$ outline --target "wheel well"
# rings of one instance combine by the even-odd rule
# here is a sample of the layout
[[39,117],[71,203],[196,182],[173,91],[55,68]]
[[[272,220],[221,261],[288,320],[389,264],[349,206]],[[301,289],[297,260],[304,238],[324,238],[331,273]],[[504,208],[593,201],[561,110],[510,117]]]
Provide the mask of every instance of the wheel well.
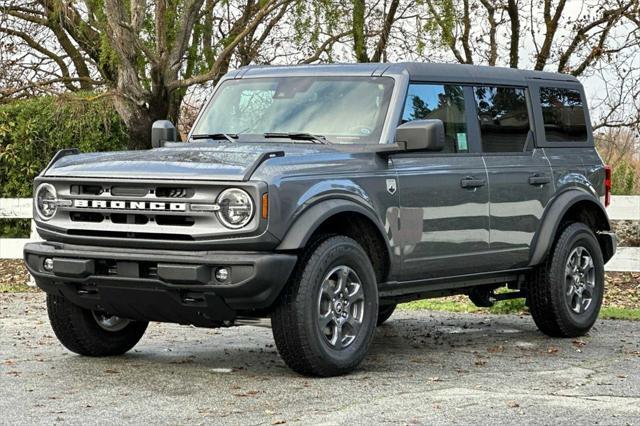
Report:
[[580,222],[585,224],[591,228],[596,233],[599,231],[610,231],[610,225],[606,216],[603,212],[593,201],[583,200],[573,204],[564,215],[560,223],[559,231],[572,222]]
[[614,251],[614,247],[609,243],[607,239],[601,237],[598,233],[601,231],[610,231],[610,224],[606,215],[598,205],[591,201],[583,200],[572,205],[562,218],[556,232],[556,237],[568,226],[572,223],[578,222],[583,223],[589,227],[595,235],[601,248],[605,263],[613,256]]
[[377,226],[368,218],[362,214],[354,212],[342,212],[334,215],[325,220],[314,232],[309,241],[312,241],[322,235],[333,234],[338,234],[347,236],[358,242],[364,249],[368,255],[374,268],[378,282],[383,282],[386,278],[389,271],[390,263],[388,248]]

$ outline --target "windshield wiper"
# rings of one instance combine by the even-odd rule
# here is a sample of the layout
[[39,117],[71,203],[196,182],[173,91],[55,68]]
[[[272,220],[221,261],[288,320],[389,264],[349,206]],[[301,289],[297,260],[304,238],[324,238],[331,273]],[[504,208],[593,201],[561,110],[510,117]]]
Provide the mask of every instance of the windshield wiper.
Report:
[[315,135],[310,133],[294,132],[269,132],[262,135],[266,138],[288,138],[294,140],[307,140],[316,143],[325,144],[329,143],[325,136],[321,135]]
[[192,140],[203,139],[221,140],[224,139],[230,142],[236,142],[235,139],[238,139],[238,134],[224,133],[214,133],[210,134],[205,134],[193,135],[191,138]]

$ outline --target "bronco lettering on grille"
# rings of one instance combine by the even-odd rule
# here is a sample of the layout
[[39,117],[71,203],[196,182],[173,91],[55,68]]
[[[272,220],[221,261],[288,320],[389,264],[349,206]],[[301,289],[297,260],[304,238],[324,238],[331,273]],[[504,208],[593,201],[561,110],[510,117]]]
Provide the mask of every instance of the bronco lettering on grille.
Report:
[[93,200],[75,199],[73,202],[73,207],[80,208],[105,209],[134,210],[172,211],[186,211],[186,203],[174,203],[156,202],[134,201],[113,200],[109,201],[105,200]]

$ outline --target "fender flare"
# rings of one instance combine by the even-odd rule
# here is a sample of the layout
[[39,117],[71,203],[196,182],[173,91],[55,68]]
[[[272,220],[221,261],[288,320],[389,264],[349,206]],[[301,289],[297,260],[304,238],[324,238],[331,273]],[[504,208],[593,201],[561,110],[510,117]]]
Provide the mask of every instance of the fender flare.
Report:
[[538,265],[546,256],[555,240],[556,233],[564,216],[576,203],[585,201],[597,208],[607,221],[607,228],[609,228],[608,217],[606,211],[597,199],[592,195],[584,191],[576,189],[569,189],[556,196],[547,207],[543,215],[539,229],[535,236],[531,247],[530,266]]
[[[386,235],[384,229],[375,213],[371,209],[351,200],[334,198],[319,202],[309,207],[300,214],[289,229],[276,250],[294,250],[302,248],[306,245],[310,238],[320,225],[328,219],[336,214],[347,212],[359,213],[363,215],[373,222],[383,237]],[[385,242],[388,247],[388,240],[384,238]]]

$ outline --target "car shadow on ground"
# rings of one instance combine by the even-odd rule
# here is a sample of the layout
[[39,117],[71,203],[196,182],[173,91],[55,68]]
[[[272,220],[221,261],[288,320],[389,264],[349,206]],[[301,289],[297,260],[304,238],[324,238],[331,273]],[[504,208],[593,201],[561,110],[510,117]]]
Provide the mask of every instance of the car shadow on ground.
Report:
[[[389,373],[420,369],[420,363],[432,374],[482,367],[497,356],[508,369],[520,369],[523,363],[530,362],[532,357],[547,356],[555,351],[558,345],[571,345],[566,339],[551,339],[541,334],[530,319],[513,316],[496,317],[444,315],[437,315],[415,319],[405,315],[378,328],[369,354],[356,373]],[[254,327],[240,327],[216,330],[199,329],[174,325],[151,324],[147,335],[134,350],[123,356],[97,359],[74,356],[63,357],[57,367],[62,369],[93,368],[107,370],[127,371],[130,375],[138,370],[160,374],[202,375],[238,373],[265,377],[274,376],[297,376],[287,368],[279,357],[269,329]]]

